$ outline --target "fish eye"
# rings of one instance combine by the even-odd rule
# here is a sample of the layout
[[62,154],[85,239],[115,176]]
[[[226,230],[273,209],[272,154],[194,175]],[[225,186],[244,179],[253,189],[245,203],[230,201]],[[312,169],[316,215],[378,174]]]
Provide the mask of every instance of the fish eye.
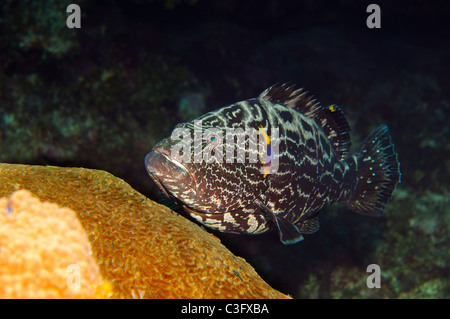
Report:
[[218,137],[217,135],[213,134],[208,134],[206,137],[206,141],[209,142],[213,142],[217,141]]
[[215,147],[219,144],[220,140],[217,135],[211,134],[207,136],[206,141],[207,144],[213,146],[211,147]]

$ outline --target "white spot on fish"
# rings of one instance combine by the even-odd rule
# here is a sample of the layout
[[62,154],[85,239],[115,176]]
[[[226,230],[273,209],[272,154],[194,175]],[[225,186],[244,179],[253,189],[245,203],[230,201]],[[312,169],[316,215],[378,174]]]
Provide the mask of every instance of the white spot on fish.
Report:
[[253,233],[257,228],[259,224],[257,221],[257,219],[252,215],[250,215],[247,221],[248,227],[249,225],[248,231],[249,233]]
[[235,224],[236,224],[236,220],[234,219],[230,213],[225,213],[223,216],[223,220],[228,223]]

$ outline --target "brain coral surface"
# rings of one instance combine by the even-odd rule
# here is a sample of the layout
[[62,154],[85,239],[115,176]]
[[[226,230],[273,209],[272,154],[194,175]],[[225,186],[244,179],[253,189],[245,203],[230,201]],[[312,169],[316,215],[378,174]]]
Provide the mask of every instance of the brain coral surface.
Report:
[[62,208],[55,204],[41,202],[28,191],[24,190],[15,191],[9,198],[0,198],[0,255],[0,298],[55,298],[94,297],[109,297],[104,289],[111,285],[107,282],[104,282],[92,254],[87,235],[77,218],[75,212],[68,208]]
[[[69,295],[54,293],[53,297],[172,298],[285,298],[289,297],[270,287],[244,259],[235,256],[221,244],[218,239],[190,221],[167,208],[148,199],[133,189],[122,180],[104,171],[79,168],[64,168],[48,166],[36,166],[9,164],[0,164],[0,197],[5,197],[0,208],[0,251],[9,245],[25,245],[29,253],[10,255],[0,254],[0,258],[11,258],[10,262],[22,266],[13,275],[17,277],[44,276],[50,282],[57,282],[55,290],[59,291],[73,279],[66,263],[49,271],[49,266],[38,264],[48,259],[53,265],[63,256],[77,260],[83,266],[80,272],[80,279],[87,291],[68,290]],[[0,272],[4,297],[36,297],[40,295],[28,295],[23,292],[24,286],[13,286],[2,280],[9,280]],[[38,234],[46,234],[48,238],[41,253],[46,255],[40,261],[33,257],[27,258],[36,252],[39,243]],[[11,235],[11,218],[16,218],[18,227],[31,234],[29,238]],[[36,213],[30,213],[29,206],[43,214],[39,223],[31,222],[32,218],[38,218]],[[23,215],[28,211],[27,220],[22,220],[15,205],[23,205]],[[23,188],[31,192],[35,197],[26,192],[28,198],[21,198],[21,193],[10,194]],[[27,287],[30,293],[39,292],[39,284]],[[64,233],[64,241],[53,236]],[[38,206],[39,200],[59,205],[43,203]]]

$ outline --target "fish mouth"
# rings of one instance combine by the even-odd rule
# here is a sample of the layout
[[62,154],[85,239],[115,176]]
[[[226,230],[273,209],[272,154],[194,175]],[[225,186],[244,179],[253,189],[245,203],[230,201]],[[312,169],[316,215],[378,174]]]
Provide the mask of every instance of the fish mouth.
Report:
[[178,189],[183,188],[196,190],[196,181],[194,177],[183,163],[173,158],[171,158],[169,153],[163,149],[153,149],[152,152],[148,153],[145,158],[145,163],[146,169],[150,176],[164,193],[170,198],[169,193],[171,193],[174,188]]

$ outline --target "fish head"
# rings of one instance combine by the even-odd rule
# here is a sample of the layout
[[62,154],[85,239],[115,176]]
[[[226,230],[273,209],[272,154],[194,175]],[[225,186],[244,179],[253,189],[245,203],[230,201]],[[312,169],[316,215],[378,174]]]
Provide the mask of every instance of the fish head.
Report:
[[[229,123],[229,116],[222,115],[223,109],[208,113],[193,121],[177,125],[169,138],[165,139],[158,143],[146,157],[145,162],[148,173],[165,194],[193,211],[204,213],[224,213],[239,210],[253,203],[268,187],[268,179],[261,171],[261,162],[256,155],[250,160],[250,145],[255,143],[247,133],[245,123],[236,121]],[[232,128],[236,135],[231,143],[227,138]],[[258,123],[251,123],[250,126],[256,135],[258,131]],[[241,130],[236,130],[238,124],[242,125]],[[238,110],[234,109],[234,114],[239,114]]]

